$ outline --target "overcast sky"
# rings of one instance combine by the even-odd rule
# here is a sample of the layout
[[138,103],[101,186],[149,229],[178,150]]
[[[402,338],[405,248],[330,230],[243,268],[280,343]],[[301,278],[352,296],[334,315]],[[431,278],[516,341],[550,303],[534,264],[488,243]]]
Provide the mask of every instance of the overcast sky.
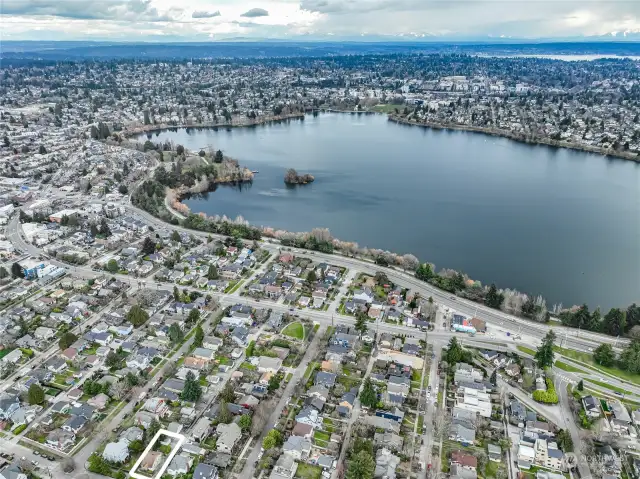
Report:
[[640,32],[640,0],[337,0],[74,0],[0,0],[0,37],[5,40],[44,40],[201,41],[243,37],[248,38],[318,39],[363,38],[372,35],[436,38],[484,39],[489,37],[542,38],[605,35],[618,35]]

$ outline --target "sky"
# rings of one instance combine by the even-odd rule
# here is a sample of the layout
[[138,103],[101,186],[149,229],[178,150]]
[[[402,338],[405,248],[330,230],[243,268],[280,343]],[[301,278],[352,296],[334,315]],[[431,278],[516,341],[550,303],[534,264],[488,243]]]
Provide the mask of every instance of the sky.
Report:
[[614,39],[640,37],[640,0],[266,0],[262,1],[246,0],[0,0],[0,38],[6,40],[192,41],[210,41],[240,38],[310,40],[370,39],[374,37],[435,40],[444,39],[477,40],[496,38],[535,39],[608,36]]

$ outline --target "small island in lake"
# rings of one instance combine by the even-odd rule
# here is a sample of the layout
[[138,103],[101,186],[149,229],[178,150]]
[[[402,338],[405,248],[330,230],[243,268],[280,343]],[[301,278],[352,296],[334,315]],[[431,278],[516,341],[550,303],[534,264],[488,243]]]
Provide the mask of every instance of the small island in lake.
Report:
[[286,171],[284,178],[284,182],[288,185],[292,185],[307,184],[314,181],[315,177],[309,174],[299,175],[296,170],[291,168]]

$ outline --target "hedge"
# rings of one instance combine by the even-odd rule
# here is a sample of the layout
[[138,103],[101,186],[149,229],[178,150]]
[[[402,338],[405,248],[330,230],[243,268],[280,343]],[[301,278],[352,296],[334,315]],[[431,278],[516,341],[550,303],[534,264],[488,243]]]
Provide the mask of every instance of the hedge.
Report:
[[548,378],[545,379],[547,391],[537,390],[533,393],[533,398],[535,401],[547,404],[558,404],[558,398],[553,382]]

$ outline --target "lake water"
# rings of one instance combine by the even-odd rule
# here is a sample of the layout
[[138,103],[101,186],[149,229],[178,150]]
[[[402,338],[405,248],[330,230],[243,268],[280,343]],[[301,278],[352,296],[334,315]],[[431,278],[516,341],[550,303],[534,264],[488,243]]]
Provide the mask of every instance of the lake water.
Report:
[[[192,211],[235,217],[240,214],[251,223],[292,231],[309,231],[315,227],[327,227],[335,237],[365,246],[412,254],[437,266],[462,270],[476,280],[544,295],[550,305],[559,301],[566,305],[583,303],[608,308],[640,301],[640,164],[569,150],[527,145],[479,134],[456,131],[439,131],[391,123],[383,115],[322,114],[298,120],[249,128],[164,131],[152,134],[154,142],[168,139],[195,151],[211,145],[258,173],[252,185],[244,188],[222,187],[204,197],[185,200]],[[315,175],[315,183],[288,189],[282,181],[286,168]]]

